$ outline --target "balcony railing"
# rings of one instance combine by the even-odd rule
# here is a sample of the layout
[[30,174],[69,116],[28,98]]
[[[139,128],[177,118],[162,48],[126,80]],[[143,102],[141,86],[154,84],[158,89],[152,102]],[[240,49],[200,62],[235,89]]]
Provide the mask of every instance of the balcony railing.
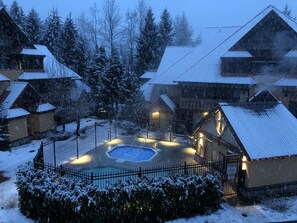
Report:
[[183,109],[197,109],[201,110],[206,111],[212,110],[219,102],[238,102],[238,100],[234,99],[225,100],[221,99],[202,99],[184,98],[180,98],[180,108]]

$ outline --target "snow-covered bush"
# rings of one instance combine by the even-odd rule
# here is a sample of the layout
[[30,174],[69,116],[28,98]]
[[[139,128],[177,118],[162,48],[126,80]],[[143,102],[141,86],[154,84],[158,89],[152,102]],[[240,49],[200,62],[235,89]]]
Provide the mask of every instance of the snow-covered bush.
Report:
[[124,121],[121,121],[117,122],[118,127],[122,129],[123,130],[122,134],[127,135],[131,135],[136,133],[140,131],[140,127],[136,125],[136,124],[130,121],[122,120]]
[[46,170],[34,170],[32,163],[18,169],[16,182],[19,194],[19,203],[21,212],[27,216],[40,222],[95,222],[136,222],[161,222],[172,219],[183,217],[188,217],[202,213],[207,209],[211,208],[215,209],[219,206],[223,193],[217,176],[207,175],[204,177],[196,175],[190,176],[180,176],[148,179],[144,178],[137,180],[129,180],[112,185],[104,189],[100,189],[92,184],[88,184],[61,177],[53,172]]

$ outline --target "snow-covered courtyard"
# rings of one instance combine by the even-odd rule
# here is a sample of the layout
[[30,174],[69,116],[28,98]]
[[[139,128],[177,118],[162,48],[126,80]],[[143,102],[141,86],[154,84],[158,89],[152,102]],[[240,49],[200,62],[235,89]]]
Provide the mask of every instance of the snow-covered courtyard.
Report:
[[[178,223],[181,222],[251,222],[266,222],[289,221],[297,219],[297,197],[291,197],[287,198],[279,198],[270,200],[254,205],[240,205],[226,202],[221,205],[221,209],[209,215],[199,216],[188,219],[178,219],[172,222]],[[32,222],[32,220],[26,218],[19,212],[18,205],[18,196],[15,184],[14,185],[15,177],[14,172],[19,164],[23,164],[29,161],[32,161],[42,140],[37,140],[25,145],[12,148],[12,152],[0,152],[0,168],[1,174],[9,178],[7,181],[0,183],[0,198],[1,202],[0,213],[0,223],[23,222]],[[83,119],[81,122],[81,127],[86,128],[86,132],[79,142],[81,144],[79,153],[82,155],[94,148],[95,135],[94,134],[94,123],[99,120],[91,119]],[[57,142],[56,149],[57,157],[61,157],[56,161],[59,163],[63,163],[75,158],[76,157],[75,136],[71,136],[68,140]],[[108,122],[99,121],[104,124],[101,126],[97,126],[97,142],[98,146],[107,140],[107,129],[110,127]],[[52,144],[50,144],[44,148],[45,160],[49,162],[53,161]],[[72,123],[66,126],[66,130],[70,132],[74,132],[76,124]]]

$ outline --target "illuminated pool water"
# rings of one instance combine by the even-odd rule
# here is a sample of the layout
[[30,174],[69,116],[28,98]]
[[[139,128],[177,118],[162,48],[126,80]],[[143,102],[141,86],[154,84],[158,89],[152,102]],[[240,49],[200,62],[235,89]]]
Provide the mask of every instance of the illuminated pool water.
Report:
[[136,162],[148,161],[152,159],[157,153],[157,152],[150,148],[133,146],[129,145],[123,145],[125,146],[120,146],[116,147],[106,153],[111,158],[112,158],[125,161]]

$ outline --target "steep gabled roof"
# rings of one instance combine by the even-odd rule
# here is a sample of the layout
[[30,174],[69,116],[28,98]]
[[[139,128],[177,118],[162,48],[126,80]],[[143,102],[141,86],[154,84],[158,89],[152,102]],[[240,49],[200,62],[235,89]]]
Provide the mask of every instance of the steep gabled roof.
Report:
[[178,73],[180,71],[176,69],[179,68],[174,65],[178,64],[180,60],[194,49],[194,47],[184,46],[167,46],[162,57],[162,59],[159,66],[155,76],[151,81],[150,84],[162,84],[177,85],[173,81]]
[[263,103],[252,103],[237,104],[219,103],[219,108],[233,130],[233,131],[246,154],[251,160],[262,159],[269,159],[275,157],[281,157],[297,155],[297,120],[287,109],[281,102]]
[[[237,56],[242,57],[251,57],[251,55],[246,52],[230,51],[230,49],[264,18],[271,12],[275,12],[284,22],[296,32],[297,30],[297,24],[273,6],[269,6],[257,15],[245,25],[242,27],[237,27],[219,28],[212,30],[207,30],[205,37],[203,40],[202,44],[196,47],[185,54],[176,62],[166,67],[168,68],[160,72],[152,82],[154,84],[173,84],[179,82],[213,83],[234,84],[243,84],[247,85],[256,84],[256,81],[250,77],[238,77],[234,76],[230,77],[221,75],[221,57]],[[217,31],[212,33],[208,31]]]
[[17,34],[21,35],[19,37],[19,39],[23,39],[25,44],[28,46],[32,47],[33,49],[33,44],[30,42],[28,38],[20,28],[13,20],[3,7],[1,8],[0,9],[0,17],[3,16],[6,20],[7,23],[15,29],[15,34],[19,33]]
[[8,93],[7,97],[5,99],[2,104],[5,110],[7,110],[11,108],[14,103],[18,98],[24,90],[28,84],[27,82],[11,82],[9,86],[8,86],[6,90]]
[[160,95],[160,97],[163,101],[168,107],[168,109],[169,107],[171,111],[174,112],[176,108],[176,106],[172,100],[167,96],[169,95],[164,94],[162,95]]
[[185,66],[184,71],[174,80],[177,82],[200,82],[219,83],[242,84],[253,84],[256,82],[254,80],[248,77],[222,77],[220,74],[220,59],[243,37],[264,18],[272,11],[274,12],[284,21],[296,32],[297,30],[297,24],[273,6],[269,6],[257,15],[245,25],[239,29],[215,47],[206,52],[202,54],[198,54],[195,59],[185,58],[188,62],[187,66]]
[[9,79],[7,77],[0,73],[0,82],[9,81]]
[[297,85],[297,79],[291,78],[282,78],[273,84],[275,85],[273,86],[286,87],[296,87]]
[[21,80],[30,80],[47,79],[62,78],[81,79],[81,78],[77,73],[70,69],[66,66],[57,61],[56,59],[46,46],[42,45],[36,45],[35,43],[34,48],[35,46],[36,50],[31,50],[30,53],[34,53],[39,55],[43,55],[45,56],[43,60],[44,68],[45,72],[24,72],[20,75],[18,79]]
[[266,101],[273,102],[278,102],[279,100],[269,89],[265,88],[260,90],[257,93],[249,99],[249,102],[265,102],[263,101],[268,102]]

